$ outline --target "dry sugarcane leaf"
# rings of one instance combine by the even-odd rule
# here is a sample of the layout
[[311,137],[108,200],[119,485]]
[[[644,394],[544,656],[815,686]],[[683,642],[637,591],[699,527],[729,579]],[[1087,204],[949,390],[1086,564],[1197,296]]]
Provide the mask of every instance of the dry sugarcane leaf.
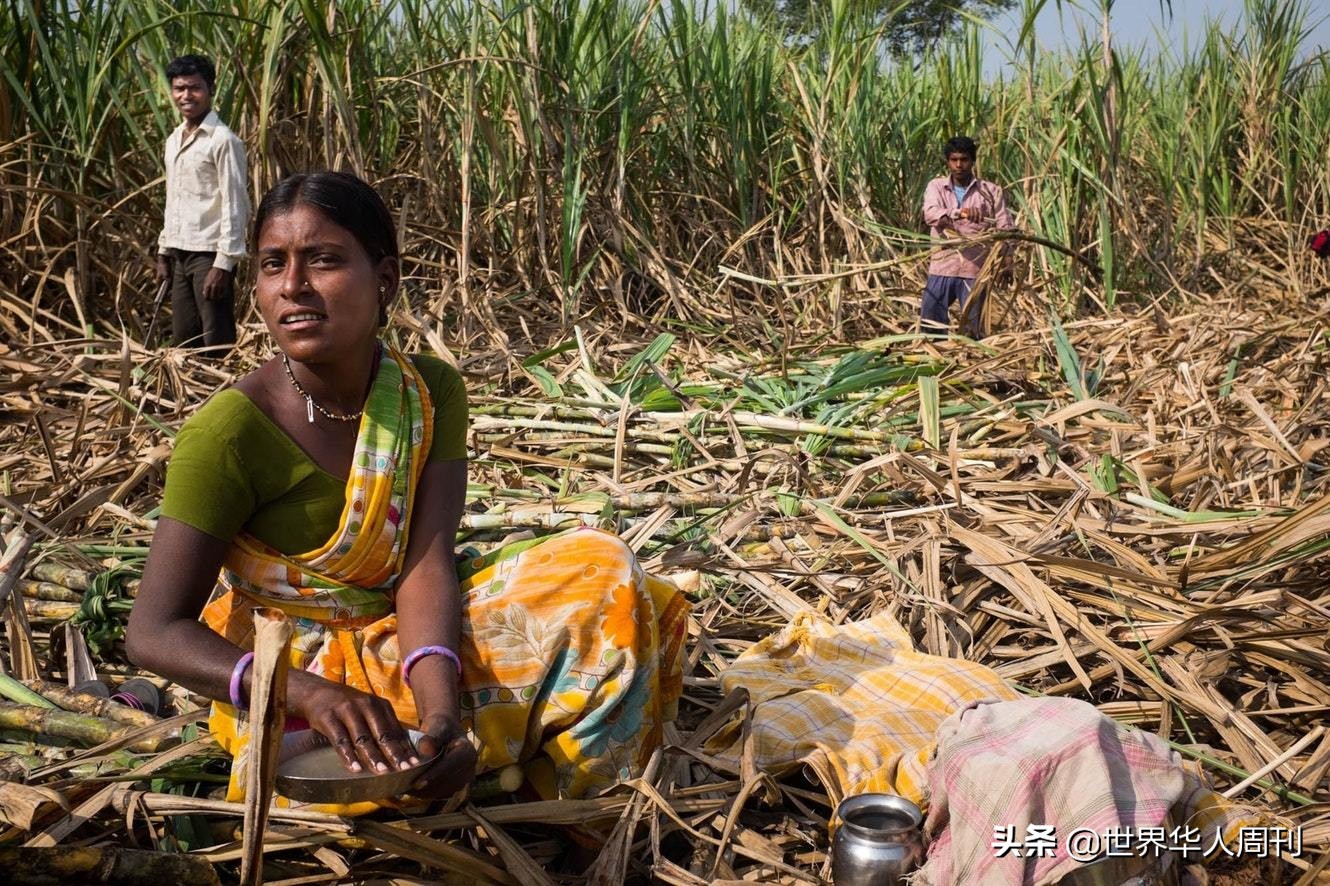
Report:
[[515,885],[520,882],[502,869],[490,864],[477,854],[452,844],[399,828],[367,820],[356,823],[356,835],[382,851],[395,853],[420,863],[430,869],[467,875],[480,881]]
[[1325,780],[1330,771],[1330,736],[1326,736],[1309,756],[1300,769],[1290,780],[1291,786],[1308,793],[1314,792]]
[[269,807],[275,783],[286,709],[286,687],[290,661],[289,648],[294,627],[279,609],[255,609],[254,616],[255,626],[249,716],[250,730],[248,768],[245,774],[245,807],[240,882],[245,886],[262,881],[262,836],[266,830]]
[[15,529],[6,540],[3,555],[0,559],[0,601],[5,607],[6,632],[10,651],[10,670],[21,680],[39,677],[31,629],[29,625],[24,601],[18,582],[26,558],[35,540],[34,535]]
[[[263,853],[268,854],[305,848],[313,849],[316,856],[326,849],[331,856],[338,855],[326,845],[344,839],[342,835],[324,830],[309,828],[270,826],[262,839]],[[246,851],[241,840],[225,844],[195,853],[214,864],[240,860]]]
[[1218,571],[1239,565],[1270,558],[1275,554],[1288,549],[1308,539],[1323,535],[1330,531],[1330,494],[1302,507],[1294,515],[1280,520],[1267,529],[1238,544],[1197,559],[1191,566],[1192,573],[1199,574]]
[[[610,886],[624,882],[627,875],[630,849],[638,823],[645,811],[646,805],[643,795],[634,793],[619,820],[604,843],[596,859],[586,872],[586,882],[592,886]],[[642,775],[643,781],[655,781],[661,766],[662,750],[656,749]]]
[[64,623],[63,628],[65,637],[66,669],[68,685],[72,688],[84,682],[97,679],[95,667],[82,634],[72,623]]
[[56,791],[42,787],[4,782],[0,782],[0,822],[25,830],[30,829],[35,819],[45,817],[54,809],[69,810],[68,802],[64,796]]
[[553,886],[554,882],[523,848],[519,843],[501,828],[489,821],[473,806],[468,806],[465,811],[483,831],[486,838],[493,844],[509,873],[515,877],[520,883],[535,886]]
[[[1053,591],[1035,576],[1028,566],[1019,561],[1021,555],[1016,551],[959,526],[952,526],[950,532],[981,559],[978,569],[1011,589],[1030,603],[1042,614],[1065,660],[1086,690],[1092,690],[1092,682],[1071,650],[1055,610]],[[1084,624],[1078,617],[1071,625],[1085,633]]]

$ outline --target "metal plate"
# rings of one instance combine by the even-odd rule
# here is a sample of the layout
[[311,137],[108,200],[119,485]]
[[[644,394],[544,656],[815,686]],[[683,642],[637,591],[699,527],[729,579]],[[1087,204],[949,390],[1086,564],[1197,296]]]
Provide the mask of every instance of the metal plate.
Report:
[[[283,759],[279,764],[276,779],[276,793],[293,800],[320,803],[353,803],[403,795],[436,759],[432,757],[409,769],[377,773],[371,771],[356,773],[347,770],[339,754],[322,735],[313,730],[305,730],[284,735]],[[424,734],[416,730],[406,730],[413,749]]]

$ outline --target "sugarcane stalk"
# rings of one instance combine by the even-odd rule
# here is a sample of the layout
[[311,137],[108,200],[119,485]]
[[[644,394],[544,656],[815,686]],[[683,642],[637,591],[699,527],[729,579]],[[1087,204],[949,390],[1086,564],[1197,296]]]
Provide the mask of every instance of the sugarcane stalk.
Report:
[[135,727],[147,726],[159,722],[160,718],[148,712],[135,709],[108,699],[77,693],[65,686],[42,680],[31,680],[26,682],[26,687],[41,693],[38,697],[44,697],[66,711],[91,715]]
[[46,709],[54,709],[58,706],[29,687],[5,674],[0,673],[0,696],[14,703],[29,705]]
[[523,401],[515,401],[507,397],[481,394],[476,397],[476,411],[492,408],[499,408],[501,415],[504,405],[512,405],[518,409],[552,407],[570,410],[583,410],[597,413],[616,412],[621,408],[621,403],[617,401],[595,400],[584,397],[566,396],[555,398],[542,398],[535,406],[523,405]]
[[80,543],[75,547],[78,551],[89,556],[102,558],[113,557],[124,559],[129,558],[146,558],[149,547],[142,545],[92,543]]
[[32,578],[38,581],[52,583],[76,591],[85,592],[91,588],[95,578],[94,574],[88,571],[52,562],[41,562],[32,567],[30,571]]
[[[766,549],[765,543],[773,539],[790,539],[798,535],[798,528],[794,525],[756,525],[749,527],[734,539],[735,543],[757,548]],[[675,536],[669,536],[666,540],[673,541]]]
[[45,581],[24,580],[20,582],[19,587],[25,599],[70,603],[80,603],[83,598],[83,592],[63,585]]
[[569,528],[580,525],[597,526],[599,521],[594,515],[557,512],[534,513],[530,512],[516,512],[493,514],[463,514],[458,530],[483,530],[530,527],[549,529]]
[[68,744],[67,740],[59,739],[52,739],[39,745],[29,733],[18,730],[0,728],[0,742],[7,743],[17,743],[27,746],[45,748],[49,749],[62,747]]
[[14,588],[24,567],[27,555],[35,539],[33,535],[15,529],[5,540],[3,553],[0,557],[0,604],[5,603]]
[[745,425],[779,433],[808,434],[846,439],[887,443],[904,450],[915,451],[924,448],[924,442],[906,436],[850,427],[838,427],[807,421],[740,411],[730,413],[734,420],[741,428]]
[[112,884],[119,886],[160,886],[165,883],[180,886],[221,886],[214,868],[204,859],[189,854],[154,852],[108,845],[99,847],[18,847],[14,846],[0,847],[0,870],[6,871],[6,881],[13,886],[48,886],[55,883]]
[[129,730],[124,725],[101,717],[23,704],[0,702],[0,729],[11,729],[35,734],[64,738],[89,746],[100,744],[120,736]]
[[[596,424],[521,418],[501,419],[488,416],[477,416],[473,423],[473,430],[480,432],[511,432],[518,429],[572,433],[590,437],[613,438],[618,435],[617,427]],[[626,435],[631,439],[654,441],[658,443],[669,443],[673,438],[668,432],[646,430],[639,427],[630,427]]]
[[[613,465],[613,459],[600,455],[587,444],[568,443],[567,435],[555,434],[527,433],[519,440],[524,447],[560,445],[555,455],[562,457],[576,457],[588,465]],[[825,452],[831,455],[852,458],[867,459],[879,456],[895,448],[916,451],[924,448],[921,442],[903,435],[892,435],[890,442],[877,445],[858,443],[840,443],[831,445]],[[1026,457],[1028,453],[1024,449],[1011,447],[979,447],[958,449],[955,454],[959,460],[992,461]],[[662,444],[626,442],[623,451],[645,455],[672,456],[676,448]],[[716,469],[728,471],[742,470],[745,462],[732,458],[722,458],[713,463]],[[476,440],[481,443],[497,443],[507,440],[510,435],[493,432],[476,434]],[[792,443],[770,442],[766,448],[795,452],[799,451],[797,444]],[[705,443],[725,448],[729,440],[721,439],[714,441],[708,438]],[[497,491],[491,496],[473,496],[469,501],[485,497],[502,497]]]
[[[551,528],[569,525],[596,525],[599,521],[597,516],[607,506],[615,512],[636,513],[666,507],[689,510],[701,513],[718,511],[739,504],[762,502],[765,494],[699,493],[636,493],[626,495],[605,497],[587,496],[554,499],[549,507],[561,510],[546,510],[544,506],[525,504],[499,513],[463,515],[460,529],[479,530],[525,526]],[[912,490],[878,492],[850,497],[844,505],[847,509],[880,508],[918,503],[918,496]],[[799,500],[799,514],[812,517],[819,512],[810,500]]]
[[55,602],[41,599],[35,600],[24,598],[23,603],[25,612],[29,618],[44,620],[62,620],[70,618],[79,612],[80,604],[75,603]]
[[[464,514],[459,525],[459,533],[488,531],[506,529],[534,528],[552,530],[568,529],[578,526],[599,526],[601,521],[595,514],[559,512],[532,513],[527,511],[495,514]],[[777,538],[790,538],[798,533],[795,527],[755,525],[747,528],[735,540],[741,542],[759,542]],[[666,542],[676,541],[680,531],[677,526],[664,525],[654,531],[651,538]],[[616,522],[619,530],[624,531],[640,523],[640,518],[627,518]],[[813,509],[812,505],[802,501],[801,512],[806,508]]]
[[[575,454],[591,457],[597,454],[596,450],[587,451],[589,447],[601,445],[595,441],[586,441],[564,434],[529,433],[522,436],[521,443],[525,445],[541,445],[547,447],[557,446],[559,454]],[[659,442],[644,442],[634,439],[628,434],[622,451],[647,455],[672,456],[676,449],[673,445]],[[478,443],[490,445],[499,444],[510,439],[511,434],[492,432],[477,432],[475,438]]]
[[[573,455],[578,466],[582,468],[597,467],[603,469],[613,469],[617,462],[613,457],[598,454],[580,446],[571,446],[556,451],[553,455],[554,458],[568,458]],[[624,448],[628,451],[636,451],[631,443]],[[494,458],[499,459],[498,455],[494,453]]]
[[526,418],[549,417],[572,420],[599,420],[618,411],[619,407],[615,405],[605,404],[603,408],[581,407],[556,404],[535,406],[511,403],[485,404],[477,406],[470,411],[470,415],[506,416]]

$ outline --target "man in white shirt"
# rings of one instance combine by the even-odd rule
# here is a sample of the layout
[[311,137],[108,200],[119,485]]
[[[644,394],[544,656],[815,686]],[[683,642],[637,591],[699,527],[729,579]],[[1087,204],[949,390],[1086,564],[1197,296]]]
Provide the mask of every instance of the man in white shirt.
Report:
[[246,253],[245,234],[250,212],[244,143],[211,111],[216,71],[210,59],[188,54],[172,60],[165,69],[173,100],[185,121],[168,136],[165,152],[166,205],[156,264],[156,280],[171,282],[174,345],[178,346],[226,346],[235,342],[234,279],[236,264]]

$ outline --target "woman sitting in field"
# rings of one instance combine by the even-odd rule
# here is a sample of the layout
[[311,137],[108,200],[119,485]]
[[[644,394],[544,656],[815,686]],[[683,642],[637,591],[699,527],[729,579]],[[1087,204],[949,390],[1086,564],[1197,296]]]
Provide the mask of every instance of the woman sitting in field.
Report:
[[533,788],[549,798],[582,796],[636,773],[658,744],[680,696],[685,602],[670,585],[643,574],[629,549],[616,538],[596,531],[577,531],[506,547],[458,567],[453,546],[466,492],[466,399],[461,377],[451,366],[429,355],[402,355],[378,337],[400,282],[397,242],[391,215],[374,189],[352,175],[321,173],[287,177],[264,197],[255,219],[257,303],[279,354],[210,400],[181,428],[169,468],[162,510],[126,640],[132,661],[214,699],[211,730],[234,759],[228,799],[243,796],[255,607],[277,607],[295,622],[288,709],[333,743],[350,771],[404,769],[416,761],[402,724],[425,732],[418,752],[441,757],[412,789],[418,796],[449,797],[480,772],[521,763]]

